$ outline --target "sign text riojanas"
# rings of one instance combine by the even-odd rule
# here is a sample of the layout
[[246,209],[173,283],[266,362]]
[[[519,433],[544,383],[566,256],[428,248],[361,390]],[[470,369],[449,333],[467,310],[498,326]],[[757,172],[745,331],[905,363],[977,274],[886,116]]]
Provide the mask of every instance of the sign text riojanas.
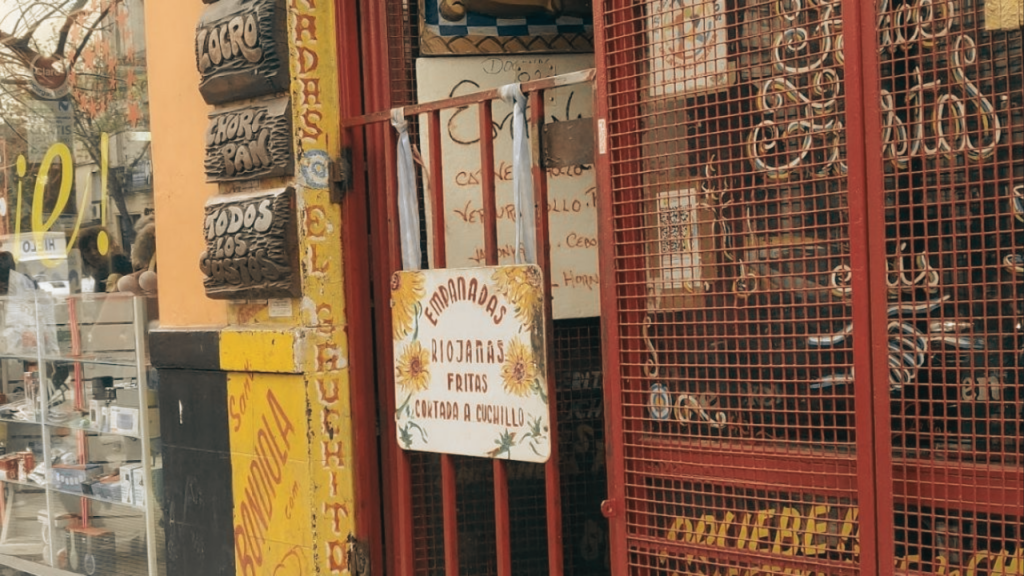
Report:
[[544,344],[544,294],[541,270],[533,264],[497,267],[396,272],[391,280],[391,298],[398,443],[406,449],[544,463],[550,455],[549,415]]

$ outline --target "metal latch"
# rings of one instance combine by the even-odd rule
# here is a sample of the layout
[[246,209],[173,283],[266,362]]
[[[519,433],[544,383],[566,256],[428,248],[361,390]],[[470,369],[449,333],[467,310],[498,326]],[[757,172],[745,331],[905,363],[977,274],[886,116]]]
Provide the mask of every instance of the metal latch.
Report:
[[350,533],[347,538],[348,547],[347,554],[347,563],[351,576],[370,576],[370,560],[368,546],[365,542],[361,542]]
[[330,160],[329,166],[330,194],[332,203],[340,203],[345,193],[352,187],[351,150],[346,148],[342,152],[342,156]]
[[610,499],[602,501],[601,506],[601,511],[603,516],[610,519],[618,515],[620,510],[618,501],[614,499]]

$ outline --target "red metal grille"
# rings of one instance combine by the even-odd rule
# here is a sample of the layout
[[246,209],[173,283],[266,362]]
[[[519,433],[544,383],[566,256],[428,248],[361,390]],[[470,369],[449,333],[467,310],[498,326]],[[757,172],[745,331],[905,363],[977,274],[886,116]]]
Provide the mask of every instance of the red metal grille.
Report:
[[879,0],[873,3],[833,0],[653,0],[640,4],[605,1],[600,59],[606,72],[600,113],[608,122],[605,238],[615,238],[601,265],[616,273],[604,300],[615,313],[608,343],[609,403],[613,416],[610,440],[621,445],[621,460],[612,460],[613,565],[631,573],[846,573],[1017,574],[1024,571],[1021,526],[1024,498],[1021,383],[1024,360],[1024,127],[1024,75],[1019,21],[994,29],[995,0]]
[[640,4],[605,2],[609,181],[614,251],[602,264],[615,270],[613,308],[617,311],[616,356],[610,363],[621,378],[617,395],[622,460],[619,464],[626,554],[617,559],[631,574],[856,573],[859,567],[859,499],[853,352],[848,328],[853,320],[845,132],[846,82],[840,1],[654,0]]
[[[1024,78],[1021,67],[1022,45],[1019,22],[1002,32],[983,2],[964,0],[932,3],[884,0],[877,3],[877,40],[879,48],[881,147],[884,164],[885,255],[872,265],[886,275],[890,374],[891,412],[893,491],[896,502],[895,563],[897,572],[1023,574],[1021,521],[1024,516],[1022,373],[1024,298]],[[929,310],[914,312],[907,306],[930,302]]]
[[[607,498],[606,436],[604,423],[603,382],[600,327],[599,318],[564,320],[555,323],[555,363],[560,451],[560,476],[562,491],[563,544],[566,574],[584,574],[591,576],[610,574],[607,520],[600,513],[601,502]],[[543,571],[526,571],[525,573],[543,573]]]
[[[593,576],[609,573],[607,523],[600,513],[600,504],[607,496],[603,396],[599,321],[595,318],[555,322],[555,365],[558,414],[563,521],[562,536],[566,573]],[[483,576],[496,573],[494,553],[493,475],[490,462],[458,457],[455,462],[459,500],[459,548],[461,573]],[[509,463],[509,486],[512,562],[513,574],[543,574],[547,569],[546,504],[544,500],[544,466],[522,463]],[[416,453],[410,456],[415,508],[413,512],[416,574],[432,575],[444,572],[444,544],[440,484],[440,463],[437,455]]]

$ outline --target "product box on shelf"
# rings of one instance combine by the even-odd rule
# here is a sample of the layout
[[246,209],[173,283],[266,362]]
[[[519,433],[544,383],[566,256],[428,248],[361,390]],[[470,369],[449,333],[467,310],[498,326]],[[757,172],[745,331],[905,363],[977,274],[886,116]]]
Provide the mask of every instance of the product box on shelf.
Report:
[[133,474],[137,469],[141,475],[143,469],[141,463],[133,463],[120,466],[119,470],[120,482],[120,498],[122,503],[129,504],[135,504],[133,496],[134,489],[133,480]]
[[[120,406],[110,406],[109,428],[112,433],[134,435],[138,435],[141,433],[139,409]],[[148,418],[148,428],[150,435],[157,435],[159,431],[159,412],[157,408],[151,408],[147,410]]]
[[67,528],[65,532],[66,568],[75,573],[96,576],[112,575],[117,573],[116,544],[115,535],[113,531],[102,528],[92,527],[73,526]]
[[[132,485],[133,489],[132,504],[141,507],[146,505],[147,488],[144,471],[141,467],[132,470]],[[151,470],[153,494],[158,497],[162,493],[163,487],[162,468],[155,468]]]
[[[139,390],[137,384],[133,382],[131,386],[126,387],[115,384],[114,389],[116,396],[116,404],[120,406],[139,408]],[[157,393],[155,389],[150,388],[145,392],[147,406],[154,407],[157,403]]]
[[90,461],[100,463],[112,463],[117,466],[123,463],[141,460],[142,448],[141,441],[134,438],[110,435],[97,435],[88,437],[88,453]]
[[59,489],[69,491],[79,492],[83,491],[83,483],[94,480],[104,473],[102,466],[98,464],[91,463],[89,464],[80,465],[57,464],[52,467],[51,474],[53,484]]
[[118,474],[110,474],[96,479],[92,481],[87,481],[82,484],[83,493],[92,495],[105,500],[121,502],[121,481]]

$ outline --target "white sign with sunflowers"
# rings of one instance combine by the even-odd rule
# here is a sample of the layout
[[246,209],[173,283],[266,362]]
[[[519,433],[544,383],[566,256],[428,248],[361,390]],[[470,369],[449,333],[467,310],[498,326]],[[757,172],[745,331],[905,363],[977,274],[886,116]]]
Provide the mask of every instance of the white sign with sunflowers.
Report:
[[536,265],[508,266],[395,272],[391,281],[391,305],[393,330],[397,441],[403,449],[543,463],[550,455],[549,415],[545,360],[543,275]]

